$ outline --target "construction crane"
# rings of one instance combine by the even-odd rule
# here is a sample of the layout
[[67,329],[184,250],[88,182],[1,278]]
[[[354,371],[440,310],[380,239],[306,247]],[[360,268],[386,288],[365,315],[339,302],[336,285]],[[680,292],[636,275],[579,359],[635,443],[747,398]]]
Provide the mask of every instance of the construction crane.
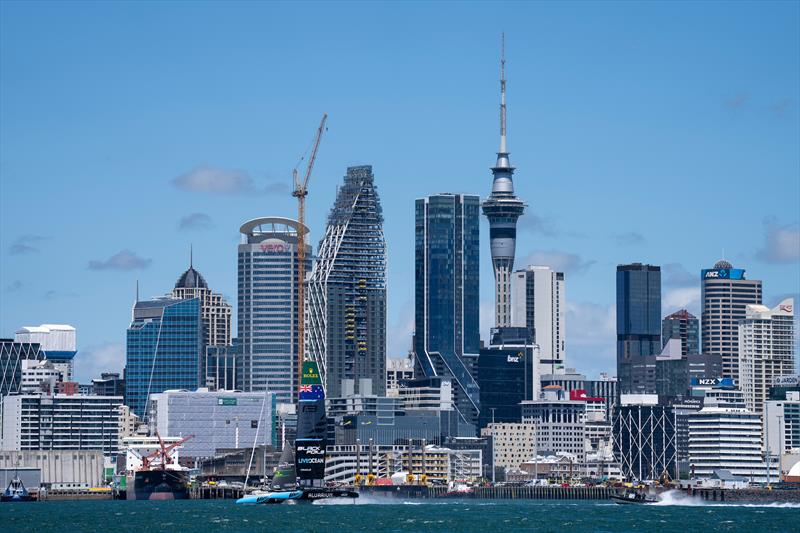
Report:
[[327,119],[327,113],[324,113],[318,129],[302,183],[299,178],[298,170],[295,166],[293,172],[294,190],[291,194],[298,199],[298,229],[297,233],[298,247],[297,257],[298,261],[298,308],[299,312],[298,327],[298,352],[297,377],[298,397],[300,391],[301,377],[304,355],[304,333],[305,317],[304,294],[305,268],[305,199],[308,194],[308,184]]

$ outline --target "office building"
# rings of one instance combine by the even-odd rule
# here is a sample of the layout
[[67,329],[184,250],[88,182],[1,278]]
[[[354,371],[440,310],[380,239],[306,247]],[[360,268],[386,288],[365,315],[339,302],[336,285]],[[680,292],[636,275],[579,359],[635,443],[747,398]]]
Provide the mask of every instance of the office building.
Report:
[[698,354],[700,350],[699,337],[700,333],[699,319],[684,309],[669,315],[662,320],[662,330],[661,334],[662,342],[662,347],[666,345],[669,339],[675,339],[680,340],[681,346],[681,355]]
[[409,380],[414,378],[414,369],[413,352],[406,357],[402,358],[391,358],[387,360],[387,396],[395,396],[399,394],[398,390],[402,381]]
[[23,367],[27,365],[26,361],[34,364],[44,359],[44,354],[41,352],[39,343],[21,342],[17,342],[12,339],[0,339],[0,402],[5,395],[21,392]]
[[150,426],[164,436],[179,437],[194,436],[182,445],[181,453],[184,458],[212,458],[219,449],[251,448],[255,445],[261,446],[275,444],[274,396],[267,392],[210,391],[206,389],[199,389],[194,391],[170,390],[150,396],[151,411]]
[[398,391],[398,395],[403,401],[403,408],[411,410],[420,409],[447,410],[453,410],[453,392],[451,379],[438,376],[432,377],[417,378],[400,382]]
[[608,375],[607,373],[601,373],[597,379],[589,379],[583,374],[578,373],[574,368],[568,368],[556,374],[545,374],[540,377],[540,384],[542,389],[551,385],[556,385],[562,388],[566,394],[578,390],[584,390],[588,396],[603,398],[605,404],[606,416],[606,420],[611,420],[611,411],[617,400],[617,379]]
[[201,355],[203,351],[203,329],[199,298],[181,300],[168,298],[160,298],[155,300],[139,301],[134,304],[132,322],[127,331],[125,404],[129,406],[136,415],[146,420],[146,406],[148,395],[172,389],[197,389],[200,382],[201,366]]
[[617,372],[619,392],[623,394],[635,393],[640,394],[654,393],[655,375],[655,358],[661,351],[660,335],[661,331],[660,317],[661,313],[661,276],[660,267],[638,263],[617,266],[616,280],[617,338]]
[[677,436],[674,414],[668,405],[659,404],[658,396],[647,394],[621,394],[620,403],[614,413],[613,424],[614,456],[619,463],[621,472],[625,479],[632,481],[658,480],[665,478],[678,479]]
[[[248,368],[245,363],[245,355],[238,338],[234,338],[231,346],[206,346],[205,351],[205,361],[204,365],[205,381],[205,386],[211,390],[246,390],[250,384],[249,377],[245,379],[245,373]],[[283,394],[282,399],[287,399]]]
[[415,201],[415,328],[414,343],[415,367],[419,376],[447,376],[452,378],[456,409],[466,423],[476,424],[480,406],[478,386],[474,378],[474,368],[478,358],[480,345],[479,328],[479,198],[475,195],[439,194]]
[[746,318],[746,306],[750,304],[762,305],[762,282],[758,280],[746,280],[744,269],[734,269],[729,261],[721,260],[715,264],[714,268],[701,271],[701,288],[702,310],[701,324],[702,334],[702,352],[706,354],[719,354],[723,361],[723,377],[730,377],[738,384],[739,376],[738,365],[739,359],[738,323]]
[[480,402],[481,408],[478,425],[482,429],[492,422],[515,423],[521,420],[521,402],[539,398],[539,377],[537,373],[536,351],[531,341],[530,330],[524,327],[518,328],[492,328],[489,347],[481,349],[477,365],[477,381],[480,391]]
[[564,274],[553,270],[546,266],[529,266],[523,270],[519,270],[513,273],[511,285],[512,309],[512,325],[516,327],[525,327],[529,329],[534,342],[538,347],[537,352],[539,375],[554,374],[563,370],[565,362],[565,318],[566,310]]
[[522,402],[522,422],[535,425],[536,441],[536,449],[538,454],[553,454],[559,452],[572,454],[578,462],[583,462],[585,454],[586,416],[586,402],[578,399],[570,399],[558,385],[551,385],[543,389],[539,400]]
[[783,400],[769,400],[765,402],[765,419],[764,423],[767,445],[771,456],[778,456],[791,453],[795,450],[800,449],[800,392],[793,391],[786,394]]
[[22,361],[22,384],[21,391],[24,393],[52,392],[56,390],[57,384],[63,382],[64,378],[64,371],[60,368],[56,368],[52,362],[47,360],[37,361],[32,360]]
[[[662,398],[672,398],[689,395],[689,390],[694,379],[699,383],[710,383],[717,380],[722,374],[722,361],[721,356],[713,354],[694,354],[682,355],[682,344],[680,340],[673,338],[668,340],[660,354],[655,359],[655,393]],[[646,388],[650,389],[652,385],[648,383]]]
[[102,396],[124,396],[125,390],[125,379],[118,373],[112,373],[102,372],[99,378],[92,379],[92,394]]
[[77,353],[76,334],[75,328],[69,325],[55,324],[43,324],[39,326],[23,327],[16,331],[15,342],[20,343],[38,343],[45,358],[53,363],[55,367],[63,371],[63,381],[72,381],[74,358]]
[[759,305],[747,305],[744,320],[739,323],[739,386],[743,393],[747,409],[759,414],[763,414],[764,403],[769,397],[769,390],[775,377],[792,374],[795,370],[795,344],[793,299],[789,298],[782,301],[772,309]]
[[372,379],[373,391],[378,395],[384,395],[386,386],[386,245],[382,229],[383,216],[371,166],[348,167],[343,185],[339,187],[335,203],[329,214],[326,230],[318,248],[317,259],[307,283],[306,340],[306,355],[316,361],[320,370],[327,396],[334,397],[341,396],[341,379]]
[[500,144],[495,165],[492,167],[493,181],[491,195],[482,203],[483,213],[490,223],[490,247],[495,280],[495,327],[511,327],[511,307],[512,303],[511,280],[514,264],[516,240],[516,226],[518,218],[522,215],[527,205],[514,194],[513,177],[515,169],[510,164],[506,133],[506,100],[505,59],[504,52],[501,58],[501,77],[500,81],[501,91],[500,114]]
[[207,282],[199,272],[193,268],[192,260],[190,254],[190,266],[178,279],[170,296],[175,299],[184,299],[199,298],[204,332],[203,342],[204,346],[227,346],[231,344],[231,307],[222,295],[214,292],[209,288]]
[[94,396],[59,394],[23,394],[7,396],[4,400],[2,421],[3,425],[1,450],[97,450],[108,456],[115,455],[119,452],[120,407],[124,398],[117,396]]
[[[239,388],[253,392],[269,391],[274,393],[279,404],[295,402],[298,383],[298,326],[303,317],[298,299],[298,281],[299,262],[298,253],[299,231],[307,235],[308,229],[292,219],[277,217],[265,217],[248,221],[240,227],[241,243],[238,247],[238,346],[227,351],[213,350],[214,387],[221,388],[221,381],[229,383],[240,369],[243,382]],[[311,245],[305,245],[305,272],[311,272]]]
[[504,422],[491,424],[481,430],[481,436],[492,438],[492,459],[496,468],[503,468],[507,470],[519,469],[521,464],[529,460],[536,455],[536,432],[534,424],[517,422],[513,423]]
[[757,482],[766,482],[766,464],[762,456],[762,425],[760,416],[746,408],[744,398],[740,391],[726,387],[715,387],[706,392],[702,409],[689,416],[689,461],[693,477],[710,478],[716,470],[725,469],[735,475]]

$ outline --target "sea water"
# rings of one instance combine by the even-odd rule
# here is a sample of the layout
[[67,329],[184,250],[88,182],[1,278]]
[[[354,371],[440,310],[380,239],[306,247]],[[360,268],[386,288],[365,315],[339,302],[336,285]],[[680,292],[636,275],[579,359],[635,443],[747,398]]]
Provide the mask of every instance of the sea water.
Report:
[[714,504],[691,498],[668,496],[665,501],[652,505],[619,505],[606,501],[481,500],[413,501],[399,502],[391,500],[362,498],[355,501],[331,500],[312,503],[236,506],[233,500],[192,500],[159,502],[137,501],[79,501],[0,504],[0,531],[32,533],[100,532],[111,533],[180,532],[358,532],[472,532],[533,531],[565,533],[592,532],[686,532],[719,533],[733,531],[766,533],[800,531],[800,504]]

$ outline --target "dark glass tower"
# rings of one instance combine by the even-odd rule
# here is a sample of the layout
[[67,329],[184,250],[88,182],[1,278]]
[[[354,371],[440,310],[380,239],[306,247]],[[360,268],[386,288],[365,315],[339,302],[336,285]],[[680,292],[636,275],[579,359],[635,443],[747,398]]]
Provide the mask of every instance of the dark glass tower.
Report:
[[160,393],[170,389],[181,389],[196,390],[200,384],[201,359],[204,337],[200,298],[182,299],[161,298],[153,300],[136,302],[133,309],[133,319],[127,331],[125,404],[138,416],[144,417],[149,394]]
[[699,320],[685,309],[683,309],[664,318],[662,322],[662,346],[666,344],[669,339],[679,339],[681,342],[681,355],[699,354]]
[[454,384],[454,403],[464,421],[475,425],[480,408],[478,386],[473,377],[474,366],[479,354],[479,197],[470,195],[440,194],[416,200],[415,213],[415,326],[414,349],[416,357],[416,371],[418,376],[452,376]]
[[616,280],[617,300],[617,370],[620,393],[655,393],[655,358],[661,351],[660,337],[661,333],[661,276],[660,267],[638,263],[617,266]]
[[492,193],[482,204],[484,215],[488,218],[490,225],[490,246],[495,279],[495,327],[511,327],[511,278],[515,256],[516,224],[518,219],[523,213],[526,206],[523,201],[515,196],[513,185],[513,175],[515,168],[510,165],[506,142],[506,107],[505,96],[506,82],[504,72],[504,44],[501,63],[500,145],[495,166],[491,168],[493,175]]

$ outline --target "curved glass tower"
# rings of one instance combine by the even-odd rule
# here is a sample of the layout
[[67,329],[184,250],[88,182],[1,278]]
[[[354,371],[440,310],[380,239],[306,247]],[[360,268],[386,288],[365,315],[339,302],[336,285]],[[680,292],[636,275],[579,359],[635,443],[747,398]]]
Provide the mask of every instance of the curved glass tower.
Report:
[[506,112],[505,91],[506,83],[504,71],[504,43],[501,58],[500,146],[495,166],[491,168],[493,175],[493,183],[491,195],[482,203],[483,213],[489,219],[491,253],[496,286],[495,291],[495,327],[511,327],[511,292],[510,287],[515,253],[516,227],[517,220],[523,213],[526,206],[523,201],[515,196],[513,186],[513,174],[515,169],[510,164],[506,143]]

